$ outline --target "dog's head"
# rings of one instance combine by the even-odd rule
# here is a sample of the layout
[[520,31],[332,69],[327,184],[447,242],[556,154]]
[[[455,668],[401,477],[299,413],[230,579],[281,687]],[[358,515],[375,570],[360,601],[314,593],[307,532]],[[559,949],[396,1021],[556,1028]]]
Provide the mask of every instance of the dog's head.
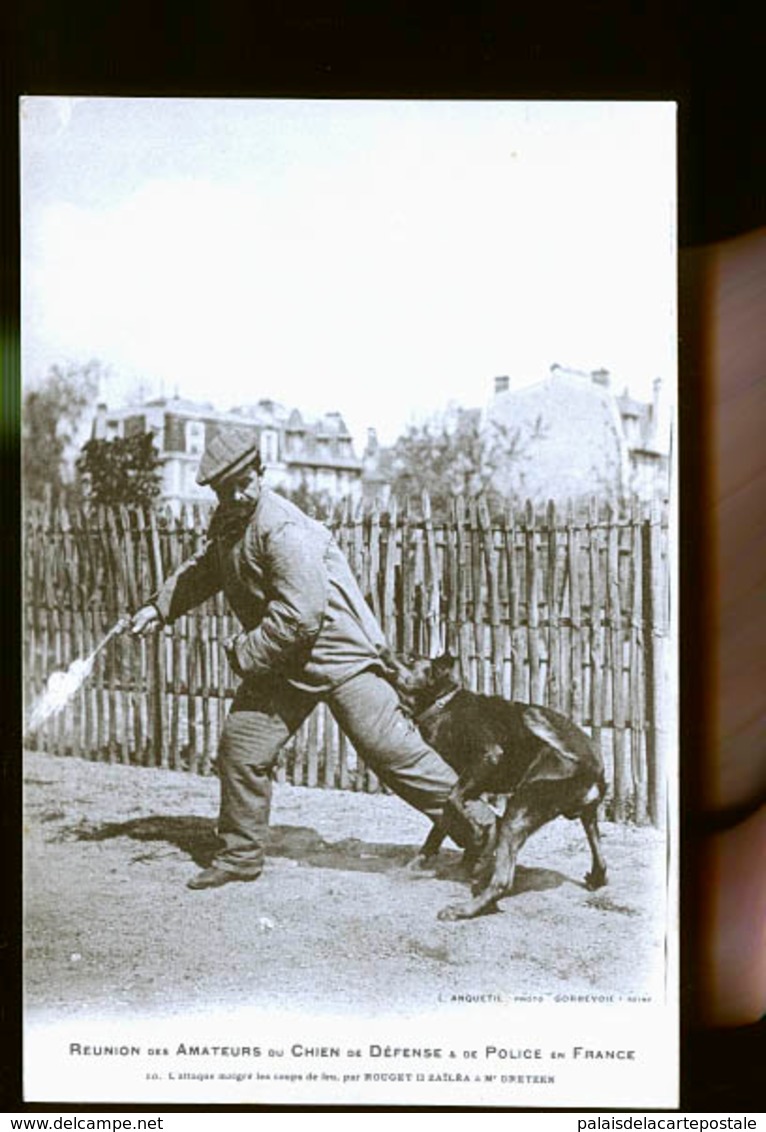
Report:
[[411,714],[417,716],[424,711],[440,697],[461,686],[459,659],[447,653],[433,659],[421,658],[409,655],[396,655],[387,651],[383,658],[388,670],[389,678],[396,688],[404,705]]

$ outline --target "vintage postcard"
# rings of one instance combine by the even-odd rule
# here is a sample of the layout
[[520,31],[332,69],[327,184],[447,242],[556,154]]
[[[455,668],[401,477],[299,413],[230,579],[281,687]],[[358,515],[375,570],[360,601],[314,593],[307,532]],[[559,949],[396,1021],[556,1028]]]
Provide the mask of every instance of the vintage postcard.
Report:
[[399,1105],[576,1108],[674,1107],[678,1102],[678,647],[675,105],[671,103],[261,99],[229,100],[33,96],[21,100],[24,624],[24,1100],[49,1103]]

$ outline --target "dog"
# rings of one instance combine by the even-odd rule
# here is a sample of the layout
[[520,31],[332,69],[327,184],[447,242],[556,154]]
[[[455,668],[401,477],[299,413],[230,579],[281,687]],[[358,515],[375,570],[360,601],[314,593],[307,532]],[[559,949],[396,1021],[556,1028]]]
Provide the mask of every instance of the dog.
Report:
[[[462,688],[458,659],[447,653],[433,660],[399,658],[387,650],[384,660],[404,707],[430,745],[453,767],[459,777],[444,813],[455,809],[471,824],[470,802],[484,795],[505,796],[505,807],[492,839],[476,864],[472,899],[440,910],[440,920],[469,919],[494,908],[497,901],[511,891],[519,850],[530,835],[558,816],[581,820],[590,848],[592,861],[584,882],[591,891],[607,884],[607,870],[601,847],[597,816],[606,787],[602,756],[588,735],[564,715],[549,708],[474,693]],[[414,864],[421,865],[435,857],[447,833],[445,818],[435,823]]]

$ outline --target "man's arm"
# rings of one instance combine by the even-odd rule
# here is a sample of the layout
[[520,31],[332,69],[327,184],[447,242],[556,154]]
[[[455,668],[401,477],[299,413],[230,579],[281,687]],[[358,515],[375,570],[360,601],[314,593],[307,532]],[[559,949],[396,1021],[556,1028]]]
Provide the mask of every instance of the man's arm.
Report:
[[328,582],[324,562],[325,544],[296,524],[288,522],[266,537],[264,549],[265,559],[261,564],[270,598],[263,617],[255,629],[239,633],[230,645],[230,660],[240,675],[252,672],[280,669],[303,650],[310,648],[320,631],[326,607]]
[[213,544],[209,543],[205,549],[185,561],[165,580],[154,595],[149,599],[149,603],[156,608],[163,623],[171,623],[183,614],[200,604],[218,591],[221,585],[217,562],[217,554]]

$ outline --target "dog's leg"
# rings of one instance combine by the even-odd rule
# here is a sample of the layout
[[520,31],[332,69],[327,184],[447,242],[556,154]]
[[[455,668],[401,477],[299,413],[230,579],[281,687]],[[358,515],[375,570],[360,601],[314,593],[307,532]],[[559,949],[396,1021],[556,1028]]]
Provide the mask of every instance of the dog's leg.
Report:
[[581,821],[589,843],[592,857],[592,865],[591,870],[585,877],[586,884],[589,889],[594,890],[607,884],[607,870],[606,863],[601,850],[601,845],[597,819],[598,807],[598,801],[589,805],[581,815]]
[[548,821],[554,815],[522,800],[512,797],[507,804],[505,813],[500,824],[493,870],[488,883],[468,902],[447,906],[439,912],[438,919],[449,921],[472,918],[493,906],[500,898],[508,893],[512,887],[519,850],[530,835]]
[[465,848],[461,864],[462,871],[469,877],[474,878],[485,875],[492,866],[498,837],[499,821],[498,816],[483,798],[471,798],[465,802],[465,813],[471,820],[471,827],[474,839],[473,844]]
[[[472,870],[493,851],[496,838],[496,822],[488,807],[477,800],[486,788],[486,768],[483,763],[463,774],[454,787],[446,803],[441,816],[434,824],[418,854],[407,867],[409,871],[417,872],[428,869],[446,837],[450,836],[456,843],[464,848],[464,868]],[[485,811],[492,821],[481,821]]]

